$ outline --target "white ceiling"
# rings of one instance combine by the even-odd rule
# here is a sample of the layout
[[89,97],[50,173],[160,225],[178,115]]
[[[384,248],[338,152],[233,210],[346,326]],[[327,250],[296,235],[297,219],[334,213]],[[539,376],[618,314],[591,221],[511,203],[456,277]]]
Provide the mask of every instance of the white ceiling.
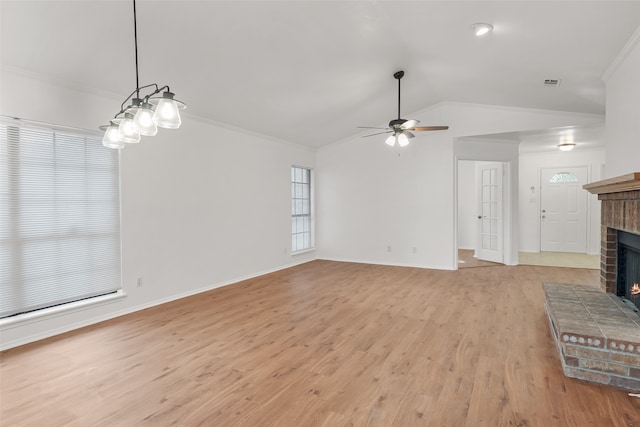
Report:
[[[312,147],[316,147],[362,133],[356,126],[379,126],[396,117],[397,87],[392,72],[406,70],[402,88],[402,117],[443,101],[499,105],[604,114],[604,86],[601,76],[640,24],[640,1],[290,1],[235,1],[137,0],[140,77],[141,85],[150,83],[169,84],[176,97],[188,105],[187,113]],[[1,1],[1,65],[24,70],[76,87],[113,93],[124,99],[135,88],[132,5],[130,1]],[[489,22],[496,28],[491,35],[477,39],[469,28],[475,22]],[[543,87],[543,79],[562,79],[558,88]]]

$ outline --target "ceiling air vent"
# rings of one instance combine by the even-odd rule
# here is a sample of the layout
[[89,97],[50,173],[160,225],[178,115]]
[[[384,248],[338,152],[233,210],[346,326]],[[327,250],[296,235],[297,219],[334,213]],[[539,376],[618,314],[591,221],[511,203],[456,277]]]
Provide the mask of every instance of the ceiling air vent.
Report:
[[560,82],[560,80],[558,79],[545,79],[544,82],[544,86],[548,86],[553,87],[559,86]]

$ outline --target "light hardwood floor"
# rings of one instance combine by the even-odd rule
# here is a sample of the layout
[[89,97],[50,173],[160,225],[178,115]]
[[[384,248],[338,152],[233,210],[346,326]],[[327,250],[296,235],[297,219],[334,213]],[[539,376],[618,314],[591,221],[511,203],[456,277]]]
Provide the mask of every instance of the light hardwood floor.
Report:
[[0,425],[5,426],[136,426],[141,425],[244,426],[640,426],[640,399],[629,397],[625,391],[564,377],[543,309],[542,280],[598,285],[598,271],[530,266],[502,266],[448,271],[316,261],[129,315],[0,354]]

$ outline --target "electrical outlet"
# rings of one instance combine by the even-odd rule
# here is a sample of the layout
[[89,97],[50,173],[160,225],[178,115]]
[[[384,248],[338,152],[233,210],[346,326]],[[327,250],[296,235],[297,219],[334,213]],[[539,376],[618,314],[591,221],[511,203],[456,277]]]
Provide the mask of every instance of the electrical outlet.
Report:
[[412,253],[415,254],[417,253],[417,247],[413,247],[412,249]]
[[138,277],[137,278],[137,287],[142,287],[143,283],[143,278],[144,277],[140,276]]
[[392,251],[392,247],[390,246],[391,245],[387,246],[387,251],[390,252]]

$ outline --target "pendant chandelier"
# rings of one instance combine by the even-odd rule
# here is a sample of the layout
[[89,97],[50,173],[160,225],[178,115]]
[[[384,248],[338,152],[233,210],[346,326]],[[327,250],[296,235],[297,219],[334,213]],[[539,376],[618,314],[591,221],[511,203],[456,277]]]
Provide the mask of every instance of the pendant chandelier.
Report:
[[[139,143],[142,136],[155,136],[159,128],[176,129],[180,127],[181,121],[179,110],[186,108],[185,104],[175,99],[173,94],[167,85],[161,87],[156,83],[140,87],[139,82],[138,59],[137,30],[136,1],[133,0],[134,32],[135,54],[136,89],[127,97],[121,105],[120,111],[110,120],[108,124],[100,127],[105,133],[102,141],[104,146],[109,148],[120,149],[124,148],[127,143]],[[149,92],[142,96],[142,91]]]

